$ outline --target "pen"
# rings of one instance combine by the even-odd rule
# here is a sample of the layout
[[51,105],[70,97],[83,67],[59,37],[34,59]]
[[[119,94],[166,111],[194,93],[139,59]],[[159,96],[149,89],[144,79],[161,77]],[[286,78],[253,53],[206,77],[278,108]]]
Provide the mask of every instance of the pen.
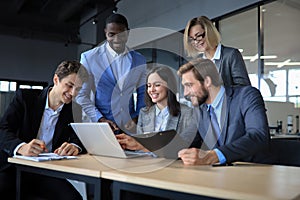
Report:
[[40,144],[40,146],[43,150],[44,152],[46,150],[46,146],[44,144]]
[[216,167],[229,166],[233,166],[235,165],[231,163],[227,163],[219,164],[221,163],[216,163],[211,165],[213,166],[211,167]]

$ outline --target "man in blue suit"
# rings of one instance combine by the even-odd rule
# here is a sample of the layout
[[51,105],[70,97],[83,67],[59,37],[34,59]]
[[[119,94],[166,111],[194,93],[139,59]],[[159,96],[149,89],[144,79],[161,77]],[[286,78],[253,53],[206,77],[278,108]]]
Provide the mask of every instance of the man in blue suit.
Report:
[[[82,89],[77,96],[77,102],[82,106],[84,111],[92,122],[108,122],[116,133],[128,130],[133,130],[137,121],[140,108],[145,107],[144,100],[146,69],[146,62],[144,57],[137,52],[130,49],[126,46],[129,30],[127,19],[123,15],[117,14],[113,14],[106,19],[105,35],[107,40],[103,44],[81,54],[81,62],[86,68],[90,75],[89,82],[84,84]],[[133,93],[136,93],[136,103],[135,105]]]
[[[199,132],[203,141],[201,149],[191,148],[182,150],[177,154],[182,160],[184,164],[191,165],[205,165],[219,163],[224,164],[236,161],[257,162],[265,162],[267,157],[267,151],[263,151],[268,147],[270,137],[269,132],[265,106],[260,91],[251,86],[224,87],[215,65],[213,62],[207,59],[197,59],[186,64],[180,67],[177,73],[181,76],[184,89],[184,96],[191,101],[193,105],[199,107]],[[207,111],[212,109],[212,113]],[[216,120],[212,119],[214,115]]]

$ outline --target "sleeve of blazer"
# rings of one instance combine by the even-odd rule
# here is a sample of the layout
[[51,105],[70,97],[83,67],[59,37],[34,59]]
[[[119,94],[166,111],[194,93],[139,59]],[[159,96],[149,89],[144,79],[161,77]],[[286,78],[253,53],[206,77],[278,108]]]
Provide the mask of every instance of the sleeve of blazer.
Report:
[[81,105],[84,111],[90,118],[92,122],[97,122],[99,118],[103,117],[102,116],[102,113],[96,108],[95,103],[91,100],[90,95],[91,95],[91,91],[95,91],[95,86],[93,73],[92,75],[91,71],[91,67],[92,69],[91,62],[93,61],[89,61],[87,57],[87,56],[89,53],[89,51],[81,54],[81,59],[80,61],[82,65],[86,68],[89,74],[89,78],[87,82],[83,83],[82,88],[79,92],[76,98],[76,102]]
[[136,109],[135,112],[131,117],[134,118],[138,117],[140,109],[144,107],[145,107],[144,98],[145,91],[146,87],[145,88],[146,80],[146,72],[147,74],[146,66],[146,62],[145,58],[141,55],[139,54],[135,54],[135,64],[138,69],[140,76],[137,83],[138,88],[136,89],[137,95]]
[[248,157],[252,156],[260,151],[268,145],[270,137],[269,132],[268,124],[264,102],[259,90],[251,86],[247,86],[234,93],[239,93],[237,98],[231,102],[231,105],[228,111],[229,113],[227,138],[231,134],[232,141],[230,141],[226,144],[218,148],[222,151],[226,158],[227,162],[233,162],[239,160],[243,160]]
[[1,120],[0,125],[0,148],[10,156],[14,155],[13,154],[13,151],[17,145],[23,142],[19,137],[19,129],[21,129],[22,123],[25,117],[24,115],[26,108],[25,104],[21,90],[17,90],[15,95],[12,101],[8,107]]

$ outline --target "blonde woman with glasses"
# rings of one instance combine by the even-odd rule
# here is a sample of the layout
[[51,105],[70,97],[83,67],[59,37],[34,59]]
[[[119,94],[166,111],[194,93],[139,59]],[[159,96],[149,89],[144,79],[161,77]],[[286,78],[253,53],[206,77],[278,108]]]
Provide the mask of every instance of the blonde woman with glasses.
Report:
[[185,51],[188,57],[194,58],[201,57],[209,59],[213,61],[217,67],[222,79],[225,86],[246,85],[251,85],[246,67],[243,59],[241,54],[238,49],[230,47],[225,46],[220,43],[221,41],[220,33],[218,31],[211,21],[205,16],[201,16],[189,20],[186,26],[184,34],[184,45]]

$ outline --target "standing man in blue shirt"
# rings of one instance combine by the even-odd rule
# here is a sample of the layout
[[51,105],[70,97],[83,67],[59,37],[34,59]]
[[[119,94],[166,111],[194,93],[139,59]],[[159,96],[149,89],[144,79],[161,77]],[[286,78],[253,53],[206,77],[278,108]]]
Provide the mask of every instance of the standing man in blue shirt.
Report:
[[[81,54],[81,62],[86,68],[90,75],[89,82],[83,85],[82,89],[77,96],[77,102],[82,106],[84,111],[92,122],[108,122],[116,134],[122,131],[133,131],[137,121],[140,108],[145,107],[144,100],[146,69],[146,62],[144,57],[139,53],[128,48],[126,45],[128,39],[129,29],[127,20],[122,14],[113,14],[106,19],[105,35],[107,40],[103,44]],[[135,104],[133,95],[136,91],[137,96]]]

